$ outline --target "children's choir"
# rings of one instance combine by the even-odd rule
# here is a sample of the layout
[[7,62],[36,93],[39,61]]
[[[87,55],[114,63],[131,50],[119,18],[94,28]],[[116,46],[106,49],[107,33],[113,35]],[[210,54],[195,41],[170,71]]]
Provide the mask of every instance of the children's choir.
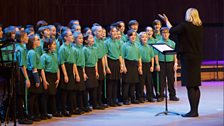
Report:
[[[94,23],[91,28],[87,27],[81,30],[81,26],[78,20],[71,20],[68,26],[54,25],[48,25],[47,21],[42,20],[37,22],[36,27],[27,24],[24,31],[15,26],[10,26],[5,28],[2,35],[3,26],[0,24],[0,40],[9,39],[16,42],[16,54],[14,59],[18,62],[20,70],[19,82],[16,83],[17,103],[17,111],[20,124],[31,124],[36,121],[40,121],[54,117],[69,117],[72,115],[80,115],[87,112],[90,112],[95,109],[99,110],[103,110],[109,107],[115,107],[124,105],[137,104],[148,102],[161,102],[164,98],[164,88],[167,77],[170,100],[177,101],[180,99],[176,97],[176,92],[174,86],[174,73],[177,63],[176,55],[172,55],[166,56],[166,60],[164,60],[164,55],[152,48],[151,44],[160,43],[164,43],[175,49],[175,43],[169,39],[169,28],[161,28],[162,24],[159,20],[155,20],[152,27],[148,26],[144,30],[137,34],[139,23],[135,20],[130,20],[128,24],[128,31],[125,35],[125,23],[122,21],[118,21],[110,25],[107,32],[99,23]],[[6,54],[3,54],[3,60],[13,58]],[[8,47],[2,50],[7,50]]]

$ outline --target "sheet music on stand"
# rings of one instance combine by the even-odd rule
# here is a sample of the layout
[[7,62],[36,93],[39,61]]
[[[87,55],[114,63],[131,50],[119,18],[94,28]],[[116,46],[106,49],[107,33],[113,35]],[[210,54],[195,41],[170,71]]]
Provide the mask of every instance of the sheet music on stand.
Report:
[[150,45],[160,52],[167,55],[171,54],[175,54],[175,53],[174,49],[165,43],[158,43]]

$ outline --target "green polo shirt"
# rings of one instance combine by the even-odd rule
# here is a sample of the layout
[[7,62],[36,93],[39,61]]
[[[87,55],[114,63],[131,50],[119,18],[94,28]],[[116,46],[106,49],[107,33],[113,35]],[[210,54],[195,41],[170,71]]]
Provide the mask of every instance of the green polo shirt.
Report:
[[98,59],[100,59],[106,54],[105,51],[105,47],[103,39],[99,39],[95,37],[94,38],[94,45],[93,46],[97,48],[97,53]]
[[27,56],[27,69],[30,70],[35,69],[33,68],[42,69],[42,66],[40,60],[40,56],[38,52],[37,47],[36,49],[32,49],[28,51]]
[[117,41],[119,42],[121,46],[125,43],[121,38],[120,40]]
[[141,44],[139,34],[137,34],[136,37],[135,44],[138,46]]
[[[162,38],[161,40],[156,43],[165,43],[169,46],[174,49],[175,47],[175,42],[173,42],[173,41],[169,39],[166,41],[165,42]],[[158,54],[159,61],[165,62],[165,58],[164,54],[163,54],[160,52],[156,50],[156,52],[154,53]],[[174,54],[170,55],[166,55],[166,62],[170,62],[174,61]]]
[[152,47],[147,44],[143,45],[144,44],[140,44],[138,48],[139,48],[139,51],[141,56],[142,62],[151,62],[151,60],[154,56],[154,52]]
[[20,67],[24,66],[27,67],[27,54],[25,44],[24,44],[18,43],[20,44],[16,44],[16,52],[15,57],[17,62],[19,66]]
[[155,44],[156,43],[156,39],[152,37],[153,38],[149,38],[147,42],[147,44]]
[[85,58],[85,66],[88,67],[95,67],[96,64],[98,60],[98,58],[96,50],[98,48],[91,46],[86,46],[82,48],[84,49],[83,50]]
[[121,35],[123,36],[121,38],[124,43],[128,41],[128,39],[127,34],[126,36],[123,32]]
[[105,40],[106,53],[109,58],[113,60],[115,60],[119,59],[119,58],[121,55],[121,42],[115,39],[116,40],[114,40],[110,38],[109,39],[108,38],[106,42]]
[[52,73],[57,73],[59,67],[58,66],[58,61],[57,54],[55,53],[44,53],[41,57],[41,61],[42,67],[44,70],[44,71]]
[[[154,44],[159,41],[156,41],[156,39],[152,37],[153,38],[148,39],[147,44],[151,45],[149,44]],[[154,54],[156,53],[156,49],[153,48]]]
[[55,42],[56,42],[56,50],[57,54],[58,54],[60,46],[60,42],[57,38]]
[[154,35],[155,37],[155,41],[157,42],[161,40],[162,38],[161,34],[156,34]]
[[74,50],[74,55],[75,61],[77,66],[85,67],[85,58],[83,50],[83,46],[81,45],[79,45],[75,44],[73,48]]
[[132,43],[129,41],[127,42],[124,44],[123,43],[122,50],[122,56],[123,58],[128,60],[137,61],[141,58],[140,55],[139,50],[135,43]]
[[44,42],[41,38],[40,40],[40,46],[36,48],[37,51],[40,56],[44,53],[43,47],[44,43]]
[[73,54],[74,54],[71,44],[67,45],[66,43],[63,43],[59,49],[59,56],[58,54],[59,58],[59,64],[61,65],[66,63],[75,64],[74,58]]

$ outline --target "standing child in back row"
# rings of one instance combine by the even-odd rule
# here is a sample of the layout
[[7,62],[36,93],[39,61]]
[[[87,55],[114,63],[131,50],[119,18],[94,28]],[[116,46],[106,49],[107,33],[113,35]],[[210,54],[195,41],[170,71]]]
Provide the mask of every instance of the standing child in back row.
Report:
[[86,88],[84,81],[85,80],[86,80],[85,72],[84,67],[85,69],[85,59],[83,49],[83,37],[82,33],[78,32],[74,32],[73,34],[74,38],[74,42],[75,42],[73,47],[74,53],[74,59],[76,63],[77,69],[77,74],[76,76],[80,78],[80,81],[76,81],[75,85],[74,96],[74,108],[73,106],[74,111],[73,112],[78,115],[82,114],[85,110],[88,111],[88,109],[85,109],[84,106],[84,95]]
[[121,55],[121,45],[120,41],[117,40],[117,28],[113,26],[110,26],[109,36],[111,36],[106,40],[105,44],[107,56],[106,62],[107,78],[107,95],[108,105],[113,107],[117,106],[121,106],[122,105],[118,103],[118,95],[116,95],[121,93],[119,92],[118,94],[117,92],[120,85],[120,76],[122,72],[123,61]]
[[137,94],[138,99],[140,102],[144,102],[145,101],[144,86],[145,84],[146,88],[146,98],[148,101],[149,102],[155,102],[155,99],[152,97],[154,96],[153,91],[152,74],[152,73],[154,69],[154,53],[153,48],[149,45],[147,44],[148,36],[146,32],[141,32],[140,35],[140,39],[141,43],[138,48],[139,48],[140,53],[142,60],[142,67],[143,73],[144,74],[140,75],[140,85]]
[[[160,89],[159,84],[159,73],[156,68],[159,64],[158,57],[158,56],[155,52],[155,60],[154,58],[155,62],[153,76],[153,83],[156,97],[155,95],[156,99],[157,97],[157,102],[160,102],[164,100],[158,96],[160,96],[159,91],[159,87]],[[160,20],[156,19],[157,20],[154,20],[152,24],[153,28],[153,36],[155,39],[154,43],[155,42],[156,43],[160,40],[162,39],[161,33],[160,31],[162,24]]]
[[91,106],[92,104],[93,109],[104,109],[104,107],[100,106],[99,105],[97,100],[97,96],[98,80],[97,80],[99,77],[97,61],[98,61],[98,57],[97,54],[96,49],[93,45],[94,43],[94,39],[93,35],[89,34],[88,33],[85,37],[84,35],[84,40],[86,44],[87,45],[83,48],[85,59],[85,72],[87,77],[86,84],[86,89],[89,94],[90,102]]
[[133,30],[132,29],[128,31],[127,36],[128,34],[128,39],[129,41],[124,44],[123,43],[122,50],[123,64],[123,70],[124,74],[123,78],[122,78],[125,83],[125,84],[121,86],[123,87],[122,92],[123,98],[123,102],[125,105],[129,105],[130,103],[129,98],[131,99],[131,103],[134,104],[139,104],[139,102],[136,98],[135,91],[136,91],[136,87],[139,86],[139,73],[141,76],[142,72],[142,67],[140,53],[136,43],[135,45],[137,33]]
[[[64,42],[61,46],[59,50],[59,61],[60,69],[61,87],[61,107],[62,115],[68,117],[70,117],[72,112],[73,112],[73,91],[75,87],[75,78],[74,71],[72,70],[76,69],[76,66],[74,60],[73,51],[71,43],[73,42],[73,36],[71,31],[69,30],[67,30],[62,33],[62,38]],[[69,112],[67,112],[66,106],[68,106]]]
[[[165,55],[160,52],[157,51],[159,63],[160,64],[156,66],[157,71],[161,71],[159,73],[160,83],[159,98],[162,99],[167,96],[164,96],[164,91],[166,84],[166,79],[167,77],[168,85],[169,97],[171,101],[179,101],[179,98],[176,97],[176,92],[174,86],[174,71],[177,70],[177,61],[176,54],[174,55]],[[175,47],[175,43],[171,40],[169,38],[170,32],[169,34],[169,29],[167,27],[163,27],[162,29],[161,27],[162,39],[156,43],[164,43],[168,45],[169,46],[174,49]]]
[[49,108],[51,109],[50,112],[54,117],[58,117],[62,116],[58,113],[57,114],[56,103],[56,97],[57,89],[59,82],[60,78],[60,74],[58,66],[58,60],[56,50],[56,43],[54,39],[45,39],[44,42],[43,48],[45,52],[41,57],[42,70],[41,73],[43,79],[44,93],[42,98],[45,98],[43,99],[44,103],[42,105],[44,108],[44,113],[47,114],[47,105],[51,106]]
[[106,75],[105,68],[105,47],[103,37],[103,30],[102,26],[94,26],[93,25],[92,30],[95,36],[94,37],[94,47],[96,47],[97,51],[98,63],[97,61],[98,66],[98,70],[99,76],[98,81],[97,96],[97,100],[100,107],[104,108],[104,104],[102,103],[103,93],[104,77]]

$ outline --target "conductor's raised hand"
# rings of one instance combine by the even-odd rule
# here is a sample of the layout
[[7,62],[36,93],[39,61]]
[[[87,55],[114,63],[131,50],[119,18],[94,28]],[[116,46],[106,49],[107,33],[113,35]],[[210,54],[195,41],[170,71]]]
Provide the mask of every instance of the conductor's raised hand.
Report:
[[159,17],[165,22],[169,21],[168,20],[167,16],[165,14],[161,15],[163,14],[158,14]]

